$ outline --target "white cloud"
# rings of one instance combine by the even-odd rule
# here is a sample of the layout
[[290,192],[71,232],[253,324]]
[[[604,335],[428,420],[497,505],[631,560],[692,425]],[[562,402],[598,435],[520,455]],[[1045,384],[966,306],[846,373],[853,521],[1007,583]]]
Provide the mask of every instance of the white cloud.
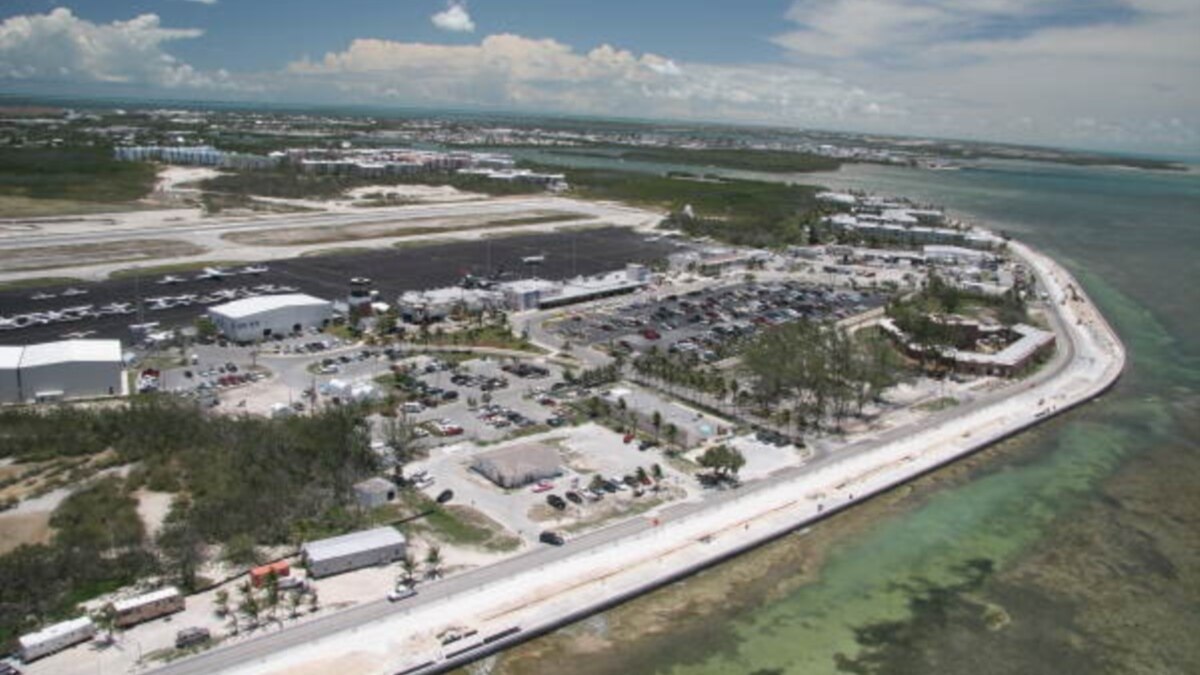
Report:
[[798,0],[786,14],[796,27],[774,38],[796,62],[869,87],[885,86],[905,93],[910,100],[927,102],[915,109],[914,132],[954,134],[1049,143],[1084,143],[1097,147],[1167,147],[1195,151],[1200,132],[1200,89],[1194,85],[1200,64],[1200,4],[1192,0],[1116,0],[1081,4],[1076,0],[986,0],[964,4],[947,0]]
[[13,16],[0,23],[0,78],[146,84],[164,87],[228,85],[231,81],[225,72],[207,73],[198,71],[164,51],[163,45],[172,41],[197,38],[204,34],[202,30],[163,28],[157,15],[144,13],[129,20],[98,24],[76,17],[68,8],[57,8],[47,14]]
[[814,72],[786,66],[741,67],[688,64],[682,66],[664,57],[649,53],[639,55],[604,44],[584,53],[553,39],[532,39],[510,34],[490,35],[473,45],[442,45],[366,39],[354,40],[344,51],[328,53],[318,61],[303,60],[290,64],[289,71],[298,79],[293,83],[313,91],[333,87],[345,98],[364,101],[391,100],[407,104],[429,102],[595,113],[711,119],[719,118],[821,125],[852,120],[857,114],[879,119],[904,115],[904,101],[888,92],[868,92]]
[[453,32],[474,32],[475,25],[464,4],[451,1],[445,10],[434,14],[431,18],[433,25],[442,30]]

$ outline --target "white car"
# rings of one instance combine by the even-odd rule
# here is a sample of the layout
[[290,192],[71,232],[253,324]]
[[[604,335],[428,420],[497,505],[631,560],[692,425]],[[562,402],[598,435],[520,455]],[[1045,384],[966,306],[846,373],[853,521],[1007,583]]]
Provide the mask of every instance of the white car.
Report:
[[415,588],[407,585],[401,584],[387,594],[387,599],[391,602],[395,602],[415,596],[417,592]]

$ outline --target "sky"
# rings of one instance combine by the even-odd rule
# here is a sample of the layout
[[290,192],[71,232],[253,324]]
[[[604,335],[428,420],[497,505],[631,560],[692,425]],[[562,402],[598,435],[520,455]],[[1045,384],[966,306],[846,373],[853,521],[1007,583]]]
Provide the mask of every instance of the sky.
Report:
[[0,4],[0,91],[53,94],[62,96],[141,95],[178,99],[444,107],[762,124],[801,128],[990,140],[1149,154],[1200,155],[1200,0],[640,0],[339,0],[6,0]]

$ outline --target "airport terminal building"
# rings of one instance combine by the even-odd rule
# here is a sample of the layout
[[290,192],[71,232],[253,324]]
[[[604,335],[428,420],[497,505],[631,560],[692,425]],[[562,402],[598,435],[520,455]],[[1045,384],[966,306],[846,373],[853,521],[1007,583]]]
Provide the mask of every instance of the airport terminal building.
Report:
[[126,392],[123,381],[123,358],[119,340],[68,340],[17,347],[0,347],[0,403],[35,402],[122,395]]
[[207,312],[219,330],[229,339],[238,342],[252,342],[257,340],[295,333],[311,327],[321,328],[328,323],[333,313],[332,303],[306,294],[289,294],[253,297],[211,307]]

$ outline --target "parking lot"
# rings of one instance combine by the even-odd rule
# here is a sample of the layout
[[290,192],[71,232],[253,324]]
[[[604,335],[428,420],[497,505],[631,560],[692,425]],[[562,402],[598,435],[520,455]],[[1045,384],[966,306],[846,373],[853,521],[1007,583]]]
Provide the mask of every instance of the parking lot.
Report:
[[[682,498],[695,488],[695,481],[674,469],[655,450],[641,450],[637,443],[625,443],[622,435],[598,424],[588,423],[581,426],[554,430],[519,439],[511,443],[492,446],[468,442],[455,443],[431,450],[429,458],[410,465],[410,472],[424,471],[432,481],[424,489],[432,497],[446,489],[453,490],[455,502],[479,509],[527,542],[536,542],[540,531],[551,529],[574,533],[634,510],[641,511],[670,499]],[[562,475],[557,478],[508,490],[503,489],[470,468],[477,455],[511,445],[539,442],[556,447],[562,460]],[[626,476],[636,476],[639,466],[649,473],[656,462],[663,472],[660,491],[655,492],[652,485],[644,485],[637,489],[626,482]],[[597,475],[610,484],[595,491],[588,489]],[[565,505],[562,509],[551,508],[547,502],[552,495],[561,498]],[[574,493],[579,500],[570,498],[569,493]]]
[[883,294],[810,285],[792,281],[737,283],[667,295],[655,300],[639,300],[619,308],[593,312],[578,311],[551,328],[565,339],[586,344],[612,344],[615,348],[635,352],[646,352],[653,345],[673,353],[692,353],[704,362],[714,362],[722,358],[722,346],[754,335],[764,328],[804,318],[814,320],[839,320],[883,305],[887,301]]

